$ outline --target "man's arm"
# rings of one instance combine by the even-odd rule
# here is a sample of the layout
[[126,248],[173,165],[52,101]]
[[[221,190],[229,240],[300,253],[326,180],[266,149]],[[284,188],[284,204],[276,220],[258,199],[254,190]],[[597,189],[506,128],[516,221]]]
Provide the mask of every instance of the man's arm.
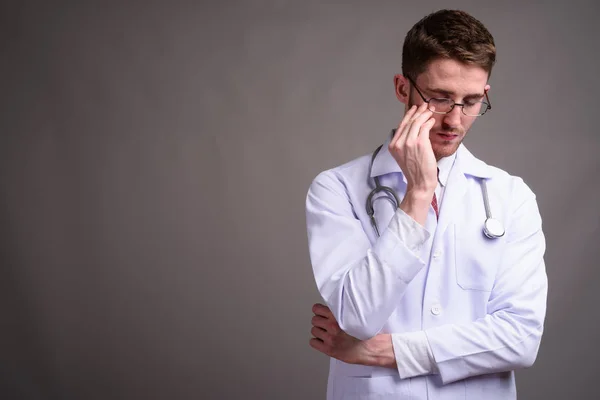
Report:
[[402,210],[398,209],[387,227],[372,247],[361,223],[356,217],[352,205],[344,192],[343,185],[330,171],[319,175],[312,184],[307,197],[307,220],[309,251],[314,275],[318,290],[343,330],[358,339],[367,339],[377,335],[399,302],[410,282],[425,265],[418,255],[421,245],[429,238],[429,233]]
[[309,343],[315,349],[331,357],[347,363],[390,368],[399,370],[401,376],[408,374],[415,376],[436,371],[433,358],[426,337],[423,332],[416,332],[405,337],[415,342],[411,343],[398,335],[384,334],[379,334],[367,340],[358,340],[341,330],[329,308],[321,304],[314,304],[313,309],[314,315],[311,322],[313,326],[310,333],[314,336]]
[[[363,343],[358,343],[336,330],[335,322],[321,306],[314,306],[312,347],[330,356],[349,363],[397,368],[402,379],[438,371],[444,384],[472,376],[512,370],[532,365],[537,355],[542,333],[546,307],[547,281],[543,259],[545,243],[541,227],[541,220],[533,194],[529,190],[529,196],[517,209],[513,217],[508,239],[508,245],[488,305],[488,314],[482,318],[465,324],[448,324],[418,332],[379,335]],[[422,334],[426,336],[428,348],[434,357],[422,357]],[[416,368],[408,368],[414,359],[418,361]]]
[[309,344],[317,350],[329,356],[350,364],[358,364],[370,366],[378,366],[390,368],[396,368],[396,362],[390,334],[380,334],[366,340],[361,340],[349,335],[341,329],[331,311],[327,306],[320,304],[315,304],[312,309],[314,314],[311,322],[313,326],[311,333],[314,337],[310,339]]
[[359,339],[365,339],[375,336],[381,329],[395,309],[407,286],[425,264],[418,256],[420,247],[430,235],[423,227],[437,181],[436,174],[437,168],[428,135],[433,121],[425,103],[421,108],[413,108],[405,115],[389,147],[391,153],[399,164],[407,179],[407,191],[389,226],[372,247],[348,195],[346,184],[332,171],[321,173],[311,184],[306,200],[306,216],[310,258],[318,290],[344,331]]
[[502,254],[502,258],[487,305],[487,315],[470,323],[444,325],[425,330],[426,335],[443,382],[448,383],[476,375],[500,372],[530,367],[536,359],[542,336],[545,317],[548,285],[543,257],[545,252],[545,240],[542,230],[542,223],[534,193],[519,179],[515,179],[515,205],[507,227],[506,248]]

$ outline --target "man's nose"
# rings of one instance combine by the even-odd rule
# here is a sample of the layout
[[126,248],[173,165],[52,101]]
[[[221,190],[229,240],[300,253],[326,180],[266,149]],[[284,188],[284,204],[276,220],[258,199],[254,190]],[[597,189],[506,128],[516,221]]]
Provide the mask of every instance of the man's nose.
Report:
[[463,114],[460,106],[455,106],[450,112],[444,115],[443,124],[450,128],[454,128],[459,127],[461,123],[461,119]]

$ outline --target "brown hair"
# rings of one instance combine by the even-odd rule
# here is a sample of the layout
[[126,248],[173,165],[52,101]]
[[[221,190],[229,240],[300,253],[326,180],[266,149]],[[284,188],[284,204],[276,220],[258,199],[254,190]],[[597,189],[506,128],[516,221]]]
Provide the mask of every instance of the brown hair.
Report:
[[404,76],[416,79],[418,75],[425,71],[431,61],[438,58],[451,59],[467,64],[480,66],[490,74],[496,58],[496,51],[493,37],[481,22],[464,11],[454,10],[441,10],[426,16],[414,25],[406,35],[402,53],[402,69]]

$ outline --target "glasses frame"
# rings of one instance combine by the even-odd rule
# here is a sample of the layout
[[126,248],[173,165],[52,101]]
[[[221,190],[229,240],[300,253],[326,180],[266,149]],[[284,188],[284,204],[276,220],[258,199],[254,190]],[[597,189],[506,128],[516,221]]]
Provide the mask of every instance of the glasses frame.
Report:
[[483,115],[489,111],[492,108],[487,91],[488,90],[484,91],[486,101],[479,101],[487,105],[487,109],[483,113],[476,115],[469,115],[465,113],[464,109],[465,103],[457,103],[453,100],[448,98],[434,98],[426,99],[415,83],[412,78],[408,77],[407,78],[414,87],[424,102],[428,103],[429,106],[431,100],[441,100],[448,101],[452,103],[450,110],[446,112],[432,111],[433,113],[440,114],[447,114],[453,111],[455,106],[461,106],[461,111],[465,116],[474,117],[478,117]]

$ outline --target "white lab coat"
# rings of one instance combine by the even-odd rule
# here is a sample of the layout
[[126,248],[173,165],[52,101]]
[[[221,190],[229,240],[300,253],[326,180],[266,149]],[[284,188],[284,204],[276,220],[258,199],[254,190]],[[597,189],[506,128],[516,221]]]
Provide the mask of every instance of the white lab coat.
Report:
[[[461,144],[447,182],[438,221],[431,207],[425,228],[430,235],[425,241],[410,248],[387,226],[395,211],[390,202],[380,199],[375,201],[375,214],[382,236],[378,238],[366,212],[366,198],[374,186],[373,177],[379,175],[382,185],[391,186],[402,200],[406,187],[406,179],[388,149],[389,139],[377,156],[370,171],[371,153],[319,174],[310,186],[306,201],[306,213],[310,257],[318,290],[345,332],[363,340],[379,333],[425,332],[438,372],[401,380],[397,369],[351,365],[331,358],[327,396],[328,400],[349,399],[466,399],[507,400],[516,398],[514,370],[532,365],[537,355],[546,311],[547,283],[544,261],[545,242],[535,195],[522,180],[477,159]],[[486,177],[491,213],[504,224],[507,233],[499,239],[487,239],[481,231],[486,217],[480,181]]]

